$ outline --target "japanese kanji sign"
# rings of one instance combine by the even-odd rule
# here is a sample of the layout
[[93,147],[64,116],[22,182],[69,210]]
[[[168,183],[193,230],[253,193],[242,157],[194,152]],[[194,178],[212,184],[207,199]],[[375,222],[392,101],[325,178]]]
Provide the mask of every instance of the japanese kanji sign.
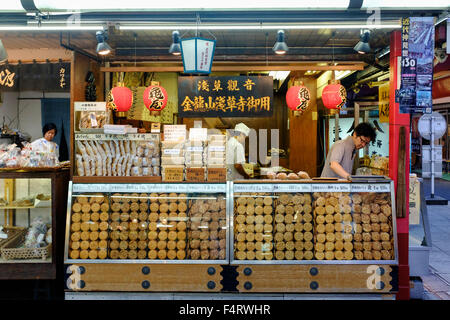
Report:
[[269,117],[273,115],[273,78],[266,76],[233,76],[215,77],[196,76],[192,77],[178,77],[178,111],[180,117]]
[[65,92],[70,91],[70,63],[60,62],[62,63],[41,63],[19,64],[5,64],[0,67],[0,91],[30,91],[34,90],[39,91],[46,91]]

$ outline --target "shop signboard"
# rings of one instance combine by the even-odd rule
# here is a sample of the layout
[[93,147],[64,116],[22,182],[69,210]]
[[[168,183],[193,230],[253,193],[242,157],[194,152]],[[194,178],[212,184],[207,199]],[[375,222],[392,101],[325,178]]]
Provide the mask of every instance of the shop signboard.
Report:
[[178,112],[180,117],[193,117],[197,118],[202,117],[271,117],[273,114],[273,78],[268,76],[229,76],[217,77],[194,76],[190,77],[178,77]]
[[411,17],[402,19],[402,45],[401,68],[401,86],[396,95],[396,102],[399,102],[400,113],[432,113],[432,93],[433,71],[434,47],[434,17]]
[[70,90],[70,63],[64,63],[42,63],[20,64],[4,64],[0,66],[0,91],[41,91],[64,92]]
[[389,121],[389,93],[390,87],[388,81],[387,83],[381,84],[379,87],[379,117],[380,123],[388,123]]

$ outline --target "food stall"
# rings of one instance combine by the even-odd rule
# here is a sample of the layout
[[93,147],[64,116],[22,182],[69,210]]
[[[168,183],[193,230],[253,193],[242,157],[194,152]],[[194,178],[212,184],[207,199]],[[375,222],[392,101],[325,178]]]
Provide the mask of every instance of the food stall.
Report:
[[[291,123],[288,134],[289,163],[282,166],[296,170],[276,170],[279,174],[260,168],[262,177],[239,181],[227,181],[224,174],[210,174],[210,169],[223,169],[223,161],[217,160],[226,148],[221,143],[228,140],[222,127],[205,123],[202,112],[214,112],[208,109],[198,109],[194,116],[163,123],[158,127],[146,126],[145,134],[140,122],[130,121],[125,133],[107,133],[106,127],[96,132],[81,131],[72,133],[73,169],[67,204],[64,260],[66,277],[65,299],[87,299],[130,295],[143,298],[154,296],[182,296],[207,298],[237,296],[241,299],[264,296],[298,297],[323,295],[353,298],[395,299],[399,286],[399,245],[394,182],[387,177],[352,180],[317,179],[317,150],[319,143],[313,139],[297,139],[303,125],[317,129],[318,115],[314,88],[311,92],[311,107],[300,116],[292,109],[279,121]],[[171,92],[178,94],[178,112],[194,112],[186,83],[182,92],[179,88]],[[75,104],[81,100],[74,96],[72,106],[74,129],[79,121]],[[115,124],[126,125],[127,121],[114,114]],[[247,116],[249,126],[258,118]],[[105,73],[119,69],[104,68]],[[271,144],[269,150],[281,149]],[[128,152],[135,156],[127,159]]]

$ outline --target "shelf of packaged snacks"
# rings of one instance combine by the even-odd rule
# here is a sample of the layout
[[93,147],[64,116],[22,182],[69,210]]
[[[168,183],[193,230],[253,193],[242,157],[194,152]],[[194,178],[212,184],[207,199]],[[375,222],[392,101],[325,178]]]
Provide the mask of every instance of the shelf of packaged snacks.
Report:
[[[0,179],[51,179],[51,215],[52,241],[51,254],[46,260],[38,259],[21,259],[7,260],[0,257],[0,279],[5,280],[44,279],[59,279],[63,282],[62,268],[63,270],[63,262],[64,216],[63,214],[66,210],[66,200],[68,188],[69,174],[69,170],[66,166],[61,168],[39,168],[42,170],[20,170],[16,170],[0,171]],[[6,206],[1,209],[37,209],[43,207],[20,207]]]

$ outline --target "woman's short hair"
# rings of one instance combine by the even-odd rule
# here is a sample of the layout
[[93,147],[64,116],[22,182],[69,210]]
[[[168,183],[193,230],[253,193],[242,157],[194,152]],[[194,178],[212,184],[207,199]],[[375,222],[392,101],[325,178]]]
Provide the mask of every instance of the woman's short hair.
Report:
[[44,136],[46,133],[47,132],[53,129],[55,130],[55,136],[57,133],[57,128],[55,124],[53,123],[46,123],[43,127],[42,131]]

